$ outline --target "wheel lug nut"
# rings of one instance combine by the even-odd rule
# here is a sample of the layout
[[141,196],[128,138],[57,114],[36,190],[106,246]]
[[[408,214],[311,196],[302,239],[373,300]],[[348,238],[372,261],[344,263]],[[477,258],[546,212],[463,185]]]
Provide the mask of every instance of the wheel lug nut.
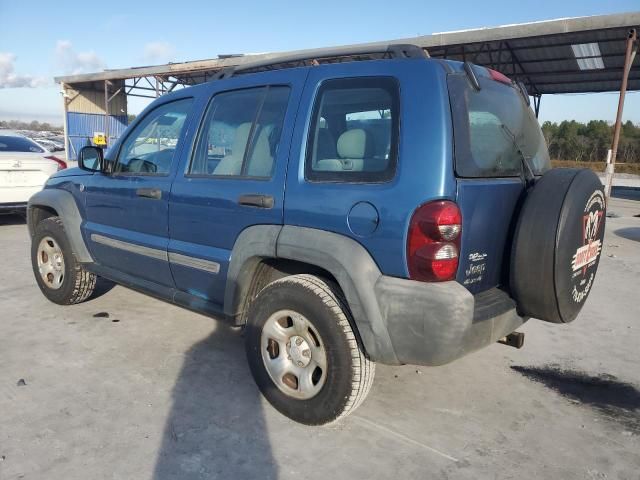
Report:
[[310,358],[311,357],[311,353],[309,349],[302,351],[302,355],[307,358]]
[[302,338],[298,337],[296,340],[296,345],[299,346],[302,344]]
[[299,361],[297,362],[298,366],[302,367],[304,365],[302,361]]

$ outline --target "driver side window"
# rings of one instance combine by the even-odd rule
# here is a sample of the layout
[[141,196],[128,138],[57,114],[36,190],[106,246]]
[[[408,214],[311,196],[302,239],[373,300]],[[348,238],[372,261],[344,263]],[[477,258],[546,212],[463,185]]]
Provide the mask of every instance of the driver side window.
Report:
[[149,113],[135,128],[123,143],[113,173],[127,173],[149,175],[164,175],[168,174],[174,157],[177,144],[193,101],[189,98],[164,104]]

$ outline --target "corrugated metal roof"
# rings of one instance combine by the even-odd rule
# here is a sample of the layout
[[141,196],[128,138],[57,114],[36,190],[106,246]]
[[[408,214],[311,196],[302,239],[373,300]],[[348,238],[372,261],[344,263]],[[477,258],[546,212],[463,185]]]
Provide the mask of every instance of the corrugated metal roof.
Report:
[[[107,80],[119,80],[157,76],[172,77],[180,83],[191,84],[206,81],[214,74],[228,67],[245,65],[253,62],[274,59],[284,55],[308,54],[308,58],[319,58],[340,48],[369,47],[373,48],[391,44],[414,44],[426,49],[432,57],[473,61],[477,64],[494,68],[515,78],[523,80],[532,94],[571,93],[614,91],[619,89],[622,75],[626,39],[630,28],[640,27],[640,11],[619,14],[561,19],[489,28],[439,33],[431,35],[358,45],[222,58],[155,66],[106,71],[92,74],[58,77],[56,81],[68,84],[79,84]],[[605,68],[596,70],[581,70],[570,45],[597,43]],[[638,68],[631,68],[628,90],[640,90],[640,73]]]
[[[547,94],[554,93],[578,93],[612,91],[619,90],[623,71],[626,43],[630,27],[640,23],[640,14],[629,14],[627,20],[623,26],[612,28],[556,34],[487,41],[472,43],[451,44],[442,47],[428,49],[432,57],[461,60],[465,59],[477,64],[497,69],[511,77],[523,80],[531,93]],[[582,70],[571,46],[582,44],[596,44],[600,52],[604,69]],[[636,67],[630,71],[628,90],[640,90],[640,70]]]

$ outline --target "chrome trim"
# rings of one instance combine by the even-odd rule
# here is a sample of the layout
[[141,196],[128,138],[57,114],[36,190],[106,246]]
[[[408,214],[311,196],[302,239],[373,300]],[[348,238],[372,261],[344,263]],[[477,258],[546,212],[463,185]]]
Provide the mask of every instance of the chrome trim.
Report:
[[216,274],[220,272],[220,264],[216,262],[193,257],[173,252],[169,252],[168,257],[170,262],[175,264],[205,271]]
[[162,250],[143,246],[115,239],[98,234],[91,234],[91,240],[97,243],[117,249],[164,261],[168,261],[167,252]]

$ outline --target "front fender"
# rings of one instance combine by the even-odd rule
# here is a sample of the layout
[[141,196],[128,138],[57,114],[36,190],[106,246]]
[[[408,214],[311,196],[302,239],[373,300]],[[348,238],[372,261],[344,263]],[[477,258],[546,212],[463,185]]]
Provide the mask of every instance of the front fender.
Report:
[[27,211],[28,226],[30,235],[33,237],[35,229],[37,218],[35,214],[37,207],[44,207],[55,210],[62,221],[72,249],[77,260],[82,263],[90,263],[94,261],[87,248],[81,233],[82,217],[76,202],[72,194],[64,190],[56,189],[45,189],[35,194],[29,199]]

